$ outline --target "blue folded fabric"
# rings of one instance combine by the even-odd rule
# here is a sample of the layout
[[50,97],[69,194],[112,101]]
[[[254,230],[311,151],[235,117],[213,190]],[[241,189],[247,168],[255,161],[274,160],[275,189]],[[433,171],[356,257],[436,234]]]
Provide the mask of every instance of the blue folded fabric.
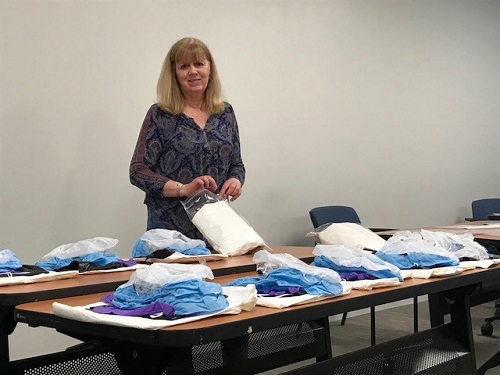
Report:
[[311,265],[315,266],[328,268],[333,270],[341,274],[348,274],[353,272],[366,274],[372,276],[377,279],[384,278],[389,278],[398,277],[399,281],[403,281],[403,277],[399,274],[395,274],[388,269],[376,270],[371,269],[364,267],[349,267],[338,264],[334,262],[329,258],[323,255],[319,256],[316,256],[311,264]]
[[4,273],[8,273],[16,271],[18,269],[23,267],[23,265],[17,257],[14,252],[8,249],[5,249],[0,251],[0,272]]
[[138,294],[133,285],[117,288],[113,296],[112,304],[116,307],[122,309],[133,309],[150,304],[156,301],[167,304],[172,305],[176,316],[188,316],[201,315],[213,313],[220,311],[229,306],[227,301],[219,284],[196,279],[184,281],[169,283],[155,289],[152,293]]
[[94,252],[81,257],[67,258],[52,257],[35,263],[38,266],[48,271],[52,271],[60,269],[66,267],[74,261],[92,263],[100,266],[104,266],[113,263],[120,262],[123,260],[115,254],[111,254],[99,252]]
[[383,260],[396,266],[401,269],[428,268],[451,266],[456,266],[460,263],[455,259],[438,254],[424,253],[412,252],[400,254],[389,254],[385,252],[377,251],[376,256]]
[[[174,251],[187,255],[205,255],[212,254],[208,248],[201,246],[197,246],[190,248],[185,249],[178,246],[173,245],[167,249]],[[136,258],[143,257],[147,257],[151,254],[153,250],[149,247],[146,241],[139,239],[135,242],[132,252],[132,257]]]
[[281,267],[269,272],[266,276],[260,277],[246,277],[238,278],[227,284],[229,286],[245,286],[249,284],[254,284],[259,294],[267,294],[269,289],[278,292],[287,290],[294,287],[299,287],[308,294],[315,295],[325,294],[338,295],[343,292],[343,288],[340,282],[331,282],[313,274],[305,274],[296,268],[286,267]]

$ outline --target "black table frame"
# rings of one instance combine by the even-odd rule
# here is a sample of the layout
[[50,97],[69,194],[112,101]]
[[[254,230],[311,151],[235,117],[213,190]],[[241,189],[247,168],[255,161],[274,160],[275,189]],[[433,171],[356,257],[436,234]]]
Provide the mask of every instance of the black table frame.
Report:
[[[109,345],[119,347],[125,345],[136,350],[129,353],[145,353],[153,347],[162,348],[173,348],[186,347],[214,341],[232,342],[246,336],[250,327],[256,332],[296,323],[321,320],[337,314],[415,297],[421,295],[434,295],[446,301],[458,301],[467,298],[467,303],[461,303],[464,307],[455,311],[453,319],[464,327],[463,334],[459,334],[459,340],[469,348],[475,366],[475,357],[470,319],[468,296],[483,283],[500,279],[500,266],[486,270],[468,271],[456,276],[429,280],[422,282],[407,283],[402,286],[375,290],[359,294],[352,298],[332,299],[295,308],[284,309],[267,315],[254,317],[251,313],[243,313],[245,318],[225,323],[222,330],[220,325],[211,325],[208,318],[205,326],[194,330],[173,328],[150,331],[125,327],[114,327],[106,325],[80,322],[58,317],[52,314],[46,314],[16,308],[16,320],[30,325],[51,327],[62,333],[75,337],[91,338],[105,341]],[[131,365],[135,358],[123,356],[117,359],[121,361],[120,369]]]
[[[97,293],[113,290],[127,281],[128,278],[125,279],[119,276],[126,274],[130,275],[130,271],[121,271],[116,273],[117,277],[117,281],[98,282],[98,275],[78,275],[75,277],[91,277],[97,280],[95,283],[68,287],[53,287],[53,282],[62,283],[65,279],[37,283],[16,285],[19,289],[22,286],[23,291],[18,293],[10,293],[6,291],[10,286],[0,287],[0,374],[4,371],[8,371],[9,366],[23,362],[29,363],[30,358],[19,360],[14,362],[10,361],[9,342],[9,337],[14,331],[17,324],[14,318],[14,309],[16,305],[28,302],[45,300]],[[252,260],[252,254],[247,255],[248,262],[236,265],[229,265],[222,268],[214,267],[213,272],[214,276],[219,276],[251,271],[255,271],[256,267]],[[276,252],[284,252],[289,251],[295,255],[294,249],[299,249],[301,254],[300,259],[309,263],[313,260],[312,247],[300,246],[277,246],[272,249]],[[41,290],[33,290],[32,285]],[[311,249],[310,255],[306,250]],[[213,263],[217,266],[217,261]]]

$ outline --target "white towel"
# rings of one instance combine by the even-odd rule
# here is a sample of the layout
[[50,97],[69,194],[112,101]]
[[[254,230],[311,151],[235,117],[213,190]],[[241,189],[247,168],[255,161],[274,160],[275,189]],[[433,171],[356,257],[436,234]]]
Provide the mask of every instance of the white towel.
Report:
[[222,287],[224,293],[227,297],[229,306],[223,310],[212,314],[189,317],[172,320],[157,319],[157,320],[140,317],[121,316],[96,313],[90,310],[91,307],[103,305],[100,301],[86,306],[70,306],[56,302],[53,303],[53,311],[55,315],[64,318],[85,322],[104,324],[149,330],[154,330],[185,323],[207,318],[213,316],[224,314],[239,314],[242,310],[249,311],[256,305],[257,298],[256,286],[252,284],[245,287]]

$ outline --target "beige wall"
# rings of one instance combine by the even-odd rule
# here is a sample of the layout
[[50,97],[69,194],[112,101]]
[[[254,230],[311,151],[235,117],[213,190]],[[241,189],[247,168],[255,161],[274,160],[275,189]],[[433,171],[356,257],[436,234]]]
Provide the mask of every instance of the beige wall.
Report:
[[[172,43],[183,36],[198,36],[212,48],[220,71],[227,100],[233,104],[238,118],[247,177],[243,195],[233,207],[251,223],[268,244],[312,244],[304,235],[311,228],[307,210],[316,205],[339,204],[354,205],[366,226],[403,227],[457,222],[470,215],[470,203],[474,198],[500,196],[500,166],[498,152],[500,121],[500,4],[492,0],[320,0],[218,1],[54,0],[0,0],[0,248],[10,248],[25,262],[35,261],[58,245],[99,235],[119,238],[118,253],[128,257],[133,244],[146,228],[142,193],[128,183],[128,165],[143,117],[155,97],[155,86],[162,59]],[[69,340],[60,338],[49,330],[37,329],[30,337],[31,347],[21,348],[32,330],[20,325],[13,336],[13,357],[64,347]]]

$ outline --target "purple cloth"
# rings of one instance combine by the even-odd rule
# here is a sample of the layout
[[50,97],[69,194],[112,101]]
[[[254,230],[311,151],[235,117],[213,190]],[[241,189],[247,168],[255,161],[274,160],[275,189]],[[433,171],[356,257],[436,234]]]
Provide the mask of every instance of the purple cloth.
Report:
[[130,267],[135,265],[138,263],[132,258],[126,260],[124,259],[122,262],[122,266],[125,267]]
[[377,279],[376,277],[365,272],[353,271],[349,272],[338,272],[341,278],[347,281],[366,280],[373,280]]
[[109,293],[101,299],[101,302],[107,303],[109,305],[94,307],[91,311],[102,314],[112,314],[122,316],[150,317],[153,315],[162,314],[154,318],[169,318],[174,316],[174,309],[172,305],[164,303],[158,302],[157,301],[147,305],[145,305],[135,309],[121,309],[116,307],[111,304],[113,297],[113,293]]
[[279,296],[285,294],[289,294],[293,295],[297,294],[301,294],[301,287],[290,286],[285,288],[286,290],[281,289],[279,290],[275,290],[271,288],[268,289],[264,288],[259,291],[259,295],[260,294],[268,296]]

